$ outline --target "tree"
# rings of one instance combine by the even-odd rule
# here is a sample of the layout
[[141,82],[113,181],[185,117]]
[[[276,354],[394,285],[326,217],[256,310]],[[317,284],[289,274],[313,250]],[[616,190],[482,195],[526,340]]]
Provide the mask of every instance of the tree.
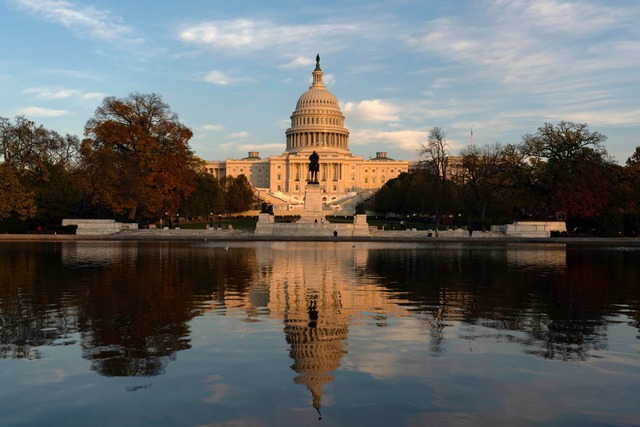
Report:
[[575,159],[584,149],[588,148],[602,156],[606,156],[606,151],[602,144],[606,141],[607,137],[599,133],[590,131],[587,124],[578,124],[571,122],[562,121],[555,126],[549,123],[545,123],[542,127],[539,127],[536,134],[532,135],[528,134],[523,137],[523,143],[524,150],[529,156],[550,161],[561,161]]
[[577,124],[564,121],[555,126],[548,123],[539,128],[535,135],[524,135],[522,143],[522,151],[529,156],[532,167],[532,175],[535,179],[532,183],[532,190],[541,196],[543,206],[539,210],[542,217],[555,217],[557,212],[564,212],[569,217],[585,219],[599,215],[607,206],[610,199],[611,175],[608,171],[612,162],[602,144],[607,138],[602,134],[590,131],[586,124]]
[[448,167],[449,151],[449,147],[445,139],[447,134],[439,127],[433,127],[429,132],[427,143],[421,142],[418,152],[420,159],[421,167],[428,173],[435,177],[433,203],[436,220],[436,227],[440,225],[440,220],[450,196],[447,171]]
[[410,182],[412,177],[410,173],[402,173],[397,177],[389,180],[375,193],[375,210],[379,212],[402,214],[408,213],[408,209],[406,207],[407,196],[409,193]]
[[252,188],[248,180],[244,174],[242,174],[237,177],[229,176],[222,178],[220,185],[223,192],[225,203],[225,211],[229,213],[236,213],[243,212],[250,209],[254,200],[254,196]]
[[72,172],[65,169],[61,164],[53,165],[48,168],[48,179],[40,184],[35,190],[35,199],[38,207],[36,218],[39,223],[46,224],[53,222],[60,223],[63,218],[75,213],[82,199],[82,190],[78,183],[77,176]]
[[465,185],[469,190],[471,198],[481,221],[485,220],[486,213],[488,205],[494,202],[499,190],[503,187],[502,174],[504,171],[503,148],[501,144],[498,143],[481,147],[470,145],[461,150],[462,164],[464,171],[464,181]]
[[552,196],[552,206],[561,211],[566,213],[568,217],[589,218],[598,216],[608,207],[611,200],[613,180],[606,164],[598,154],[589,150],[585,150],[576,157],[576,161],[565,172],[559,175],[559,179],[555,186],[555,190]]
[[181,204],[181,211],[184,216],[189,217],[206,217],[212,213],[217,214],[224,212],[224,197],[218,180],[212,175],[202,171],[196,174],[195,181],[195,189]]
[[640,146],[637,146],[633,154],[626,160],[626,164],[627,166],[631,166],[640,165]]
[[18,175],[10,164],[6,163],[0,163],[0,220],[6,219],[13,215],[15,215],[22,219],[26,219],[32,217],[36,211],[36,207],[33,193],[25,190],[20,182]]
[[42,180],[47,181],[49,174],[49,165],[61,165],[66,168],[72,166],[76,159],[79,146],[79,141],[77,137],[68,134],[63,137],[58,133],[37,125],[23,116],[17,116],[13,124],[9,119],[0,117],[0,149],[5,162],[13,165],[22,180],[30,180],[37,183]]
[[3,200],[11,200],[16,206],[14,213],[23,220],[36,217],[38,221],[46,223],[53,217],[58,219],[66,215],[79,199],[79,194],[73,174],[76,165],[79,140],[76,136],[68,135],[63,136],[31,121],[22,116],[17,116],[13,122],[5,118],[0,118],[0,150],[5,167],[4,171],[8,180],[5,184],[5,188],[14,188]]
[[[178,211],[180,200],[188,196],[193,190],[193,181],[200,164],[193,154],[188,143],[192,136],[191,130],[180,122],[177,115],[170,111],[169,107],[158,94],[144,94],[134,93],[123,99],[112,97],[105,98],[85,127],[85,139],[82,144],[83,167],[88,176],[88,186],[93,189],[92,198],[97,203],[107,204],[114,212],[125,214],[130,219],[137,217],[158,218],[166,211]],[[104,174],[114,179],[103,179]]]

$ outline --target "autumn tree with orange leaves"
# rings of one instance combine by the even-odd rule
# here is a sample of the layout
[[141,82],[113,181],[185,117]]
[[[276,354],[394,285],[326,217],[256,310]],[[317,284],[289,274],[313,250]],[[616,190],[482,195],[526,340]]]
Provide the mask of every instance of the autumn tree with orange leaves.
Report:
[[158,94],[144,94],[134,93],[123,99],[108,96],[96,110],[94,117],[86,123],[81,153],[85,175],[85,191],[90,195],[91,203],[108,207],[116,214],[126,215],[129,219],[140,218],[154,219],[160,217],[164,211],[177,212],[181,200],[193,191],[195,174],[201,163],[194,155],[189,145],[193,132],[178,120],[177,114],[173,113]]

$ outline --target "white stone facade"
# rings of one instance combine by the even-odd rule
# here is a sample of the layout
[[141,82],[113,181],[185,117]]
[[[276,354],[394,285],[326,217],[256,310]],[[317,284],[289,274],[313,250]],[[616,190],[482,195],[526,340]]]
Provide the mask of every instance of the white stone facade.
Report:
[[388,158],[386,152],[377,152],[375,158],[366,160],[361,156],[353,156],[349,150],[349,131],[344,126],[344,119],[337,98],[327,90],[322,81],[323,74],[318,59],[313,74],[313,82],[309,89],[301,95],[291,116],[291,126],[286,132],[286,148],[282,155],[260,158],[258,152],[250,152],[246,158],[206,162],[206,170],[218,178],[244,174],[254,188],[258,197],[273,205],[275,213],[298,213],[304,203],[305,192],[308,176],[309,157],[314,150],[320,155],[320,168],[318,180],[323,193],[322,199],[325,209],[334,211],[338,214],[353,214],[355,204],[370,196],[386,182],[409,170],[409,162],[405,160],[395,160]]

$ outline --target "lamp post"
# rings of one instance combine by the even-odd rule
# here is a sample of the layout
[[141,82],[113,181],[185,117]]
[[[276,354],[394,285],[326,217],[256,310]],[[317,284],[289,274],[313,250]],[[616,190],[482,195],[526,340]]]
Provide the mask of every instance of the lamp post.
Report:
[[222,216],[220,213],[218,216],[218,228],[221,229],[221,224]]
[[180,217],[179,213],[177,214],[176,215],[176,227],[175,227],[176,229],[180,229],[179,223],[179,219]]
[[213,228],[213,214],[211,211],[209,215],[210,221],[209,228]]
[[164,223],[166,228],[170,228],[169,220],[168,216],[168,212],[165,212],[164,215]]

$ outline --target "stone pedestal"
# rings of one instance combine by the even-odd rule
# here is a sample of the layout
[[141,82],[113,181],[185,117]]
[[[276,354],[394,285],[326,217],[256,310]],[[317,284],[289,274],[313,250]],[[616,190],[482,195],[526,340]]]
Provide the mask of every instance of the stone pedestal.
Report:
[[368,224],[366,214],[358,214],[354,216],[353,232],[352,236],[370,236],[371,234]]
[[274,229],[275,219],[274,215],[267,213],[260,213],[258,219],[256,226],[255,233],[257,235],[274,235]]
[[324,222],[325,214],[323,211],[322,194],[323,196],[322,188],[318,183],[308,183],[305,190],[305,200],[303,213],[299,222],[302,223],[317,223]]

